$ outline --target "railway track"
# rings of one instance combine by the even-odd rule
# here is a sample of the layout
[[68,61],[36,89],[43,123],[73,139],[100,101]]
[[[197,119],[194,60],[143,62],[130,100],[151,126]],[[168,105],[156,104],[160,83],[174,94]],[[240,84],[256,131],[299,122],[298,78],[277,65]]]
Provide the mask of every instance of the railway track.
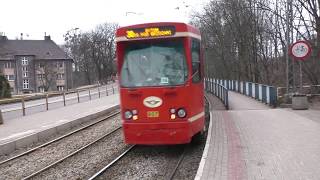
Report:
[[90,127],[94,126],[95,125],[111,118],[119,114],[121,112],[117,111],[111,114],[106,117],[102,118],[99,120],[95,122],[94,122],[82,127],[75,130],[66,134],[56,138],[43,144],[26,151],[20,154],[19,154],[7,159],[0,162],[0,165],[4,164],[10,161],[14,160],[18,158],[29,154],[33,152],[49,145],[60,140],[72,135]]
[[[109,163],[96,172],[94,175],[89,178],[89,180],[104,179],[108,178],[109,179],[160,179],[171,180],[175,178],[176,173],[179,169],[182,162],[183,162],[188,150],[189,145],[169,146],[140,146],[132,145],[125,150],[118,156],[116,157]],[[151,171],[147,168],[143,168],[137,171],[137,167],[141,166],[144,167],[148,167],[154,170],[159,168],[153,165],[160,165],[167,168],[160,170],[156,173]],[[128,174],[124,174],[126,171],[135,173],[134,175]],[[148,160],[150,165],[145,165],[145,163],[148,164]]]
[[[77,137],[85,137],[94,134],[95,128],[99,128],[102,129],[106,122],[108,124],[114,123],[109,127],[116,126],[115,123],[108,121],[115,118],[119,113],[119,111],[116,111],[107,116],[102,118],[98,118],[96,121],[57,138],[19,154],[0,162],[0,176],[6,179],[28,179],[52,167],[70,157],[87,148],[93,144],[117,131],[121,128],[119,123],[116,129],[111,130],[107,133],[94,140],[90,140],[94,138],[95,137],[88,138],[89,140],[82,140],[85,142],[78,143],[73,139],[80,139]],[[58,156],[58,159],[53,162],[50,162],[50,157],[38,157],[32,159],[32,157],[37,156],[41,156],[42,151],[50,151],[52,147],[59,146],[59,144],[63,144],[61,150],[64,146],[67,152],[61,154],[69,154],[62,157],[55,152],[51,153],[47,153],[47,155]],[[27,163],[31,164],[35,167],[30,169],[24,165]],[[15,174],[15,171],[20,171],[20,173]],[[74,142],[75,145],[69,144]],[[66,148],[66,146],[70,146],[70,148]],[[35,165],[40,161],[39,165]],[[35,173],[28,174],[33,171]],[[45,167],[42,166],[46,163]],[[57,159],[56,157],[52,159]],[[46,160],[49,159],[49,162]],[[45,161],[45,163],[42,162]]]
[[183,152],[181,154],[178,161],[177,162],[174,168],[170,174],[168,178],[168,180],[173,180],[178,169],[186,154],[187,148],[189,147],[186,147],[189,145],[187,145],[185,146],[184,147]]
[[120,127],[119,127],[108,133],[88,144],[75,151],[68,155],[62,158],[57,161],[56,161],[45,167],[36,172],[35,172],[28,176],[23,178],[23,180],[27,180],[40,174],[60,163],[80,152],[96,143],[101,140],[109,136],[118,130],[122,128]]
[[128,152],[132,150],[135,146],[136,145],[132,145],[128,148],[121,154],[117,157],[111,162],[105,166],[91,177],[87,180],[92,180],[97,178],[101,175],[113,165],[126,155],[127,155]]

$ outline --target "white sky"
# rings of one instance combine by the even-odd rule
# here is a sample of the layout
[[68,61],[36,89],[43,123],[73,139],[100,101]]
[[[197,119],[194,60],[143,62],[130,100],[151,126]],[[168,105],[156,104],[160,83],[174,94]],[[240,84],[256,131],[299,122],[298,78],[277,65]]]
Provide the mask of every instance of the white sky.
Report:
[[[67,31],[73,28],[80,28],[81,31],[88,31],[93,29],[99,24],[107,22],[115,22],[120,24],[120,26],[139,23],[152,22],[169,21],[188,22],[190,14],[195,11],[201,11],[202,7],[210,0],[0,0],[0,32],[4,32],[9,39],[20,38],[20,33],[24,34],[24,39],[43,39],[44,33],[45,32],[52,37],[50,38],[59,44],[64,44],[63,35]],[[126,17],[126,12],[135,12],[133,13],[128,13]],[[180,7],[178,10],[174,8]],[[189,7],[184,6],[189,4]]]

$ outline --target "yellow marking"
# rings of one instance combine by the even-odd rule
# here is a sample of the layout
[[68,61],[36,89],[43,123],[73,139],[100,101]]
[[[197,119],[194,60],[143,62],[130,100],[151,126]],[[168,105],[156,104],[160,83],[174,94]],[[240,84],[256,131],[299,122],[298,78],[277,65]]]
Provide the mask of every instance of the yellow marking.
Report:
[[147,111],[147,117],[152,117],[150,118],[159,117],[159,111]]

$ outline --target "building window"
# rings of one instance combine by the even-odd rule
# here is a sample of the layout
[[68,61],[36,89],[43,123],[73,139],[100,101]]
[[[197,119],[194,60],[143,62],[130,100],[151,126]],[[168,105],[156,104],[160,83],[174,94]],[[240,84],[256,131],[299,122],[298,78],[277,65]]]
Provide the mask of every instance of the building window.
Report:
[[63,91],[64,90],[64,86],[57,86],[57,90],[59,91]]
[[57,80],[63,80],[64,78],[64,74],[62,73],[58,73],[57,76]]
[[23,82],[23,89],[29,89],[29,80],[28,79],[24,79]]
[[6,79],[9,81],[14,81],[15,80],[15,76],[13,75],[5,75]]
[[64,66],[64,62],[57,62],[57,68],[63,68]]
[[28,77],[29,73],[28,75],[28,72],[23,72],[23,76],[24,78]]
[[22,60],[22,65],[28,65],[28,59],[25,57],[23,57]]
[[44,63],[39,63],[39,68],[44,68]]
[[13,64],[11,62],[7,62],[4,64],[4,68],[13,68]]
[[27,66],[23,66],[22,69],[22,71],[28,71],[28,67]]
[[44,78],[44,74],[37,74],[38,78],[38,80],[43,80]]

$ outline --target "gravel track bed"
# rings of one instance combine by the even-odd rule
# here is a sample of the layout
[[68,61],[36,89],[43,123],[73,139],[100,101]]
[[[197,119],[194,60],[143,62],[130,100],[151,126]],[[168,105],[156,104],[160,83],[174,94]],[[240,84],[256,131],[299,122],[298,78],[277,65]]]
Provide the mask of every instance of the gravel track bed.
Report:
[[[186,180],[192,180],[195,178],[202,156],[206,141],[207,134],[207,130],[206,132],[202,139],[197,143],[192,143],[187,147],[184,158],[183,159],[175,174],[173,179]],[[205,105],[205,119],[206,126],[208,129],[210,123],[209,106],[207,102]]]
[[113,166],[97,179],[101,180],[106,179],[128,179],[132,180],[149,179],[166,179],[178,161],[181,154],[183,150],[183,145],[175,145],[171,146],[137,146],[130,152]]
[[[63,132],[58,133],[49,137],[45,139],[32,144],[26,147],[24,147],[17,149],[9,154],[1,155],[0,156],[0,161],[3,161],[10,158],[20,154],[29,150],[33,148],[41,145],[49,141],[66,134],[80,128],[90,124],[94,122],[96,122],[102,118],[100,116],[99,118],[88,121],[75,126],[70,129],[67,130]],[[115,110],[107,114],[105,117],[114,113],[119,110]]]
[[175,174],[173,179],[189,180],[193,180],[194,179],[197,172],[202,155],[205,144],[206,138],[202,139],[200,143],[194,144],[193,144],[186,149],[185,155],[178,169]]
[[118,115],[108,120],[104,121],[86,129],[74,134],[59,141],[42,148],[32,153],[19,158],[4,164],[0,166],[0,179],[20,179],[36,171],[57,160],[71,153],[72,152],[97,138],[121,125],[120,116]]
[[[184,145],[174,145],[170,146],[138,146],[130,152],[102,175],[96,179],[102,180],[107,179],[128,179],[132,180],[151,179],[163,179],[167,180],[171,174],[173,169],[178,161],[182,152],[183,152]],[[197,143],[191,143],[187,145],[185,155],[173,179],[189,180],[193,180],[197,172],[202,155],[206,140],[206,133],[203,138]],[[205,114],[207,128],[209,126],[209,121],[210,121],[208,104],[206,104],[206,116]]]
[[40,179],[38,180],[47,179],[69,179],[67,180],[76,179],[86,179],[88,178],[99,170],[106,164],[110,162],[116,157],[121,154],[124,150],[128,148],[129,146],[123,143],[122,129],[120,129],[111,136],[107,137],[84,150],[62,162],[33,178],[31,179]]

